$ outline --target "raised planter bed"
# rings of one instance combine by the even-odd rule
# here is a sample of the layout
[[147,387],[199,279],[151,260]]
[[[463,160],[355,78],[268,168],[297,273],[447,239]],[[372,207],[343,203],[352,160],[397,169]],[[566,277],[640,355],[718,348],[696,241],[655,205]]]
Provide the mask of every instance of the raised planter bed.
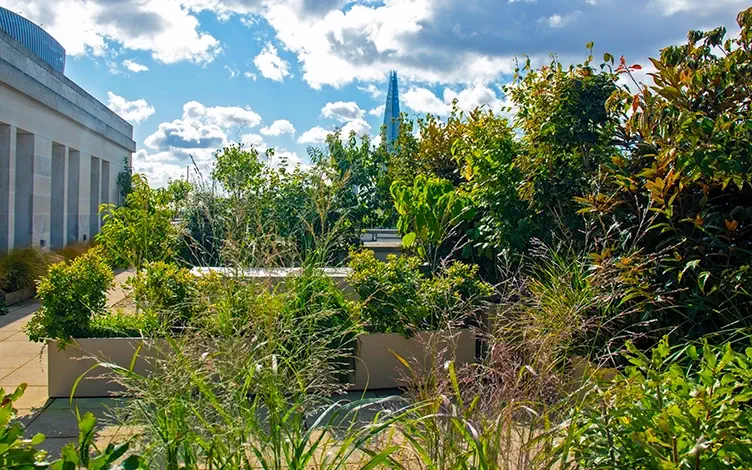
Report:
[[0,293],[0,295],[3,295],[6,306],[11,306],[33,298],[35,297],[36,291],[34,287],[30,287],[28,288],[6,293]]
[[[164,345],[164,340],[158,339],[123,338],[93,338],[89,339],[76,339],[64,349],[60,350],[57,342],[48,342],[48,393],[50,398],[68,398],[78,377],[86,374],[76,388],[75,397],[81,398],[94,397],[105,397],[124,392],[123,388],[113,381],[113,371],[103,367],[91,368],[100,361],[109,362],[125,368],[129,367],[137,349],[141,347],[133,370],[140,374],[148,374],[152,361]],[[436,344],[439,351],[450,347],[448,342],[437,337],[435,332],[422,332],[407,340],[399,334],[368,334],[360,336],[351,390],[357,391],[400,387],[402,378],[409,373],[394,353],[409,361],[416,360],[424,366],[433,358],[434,354],[425,354],[425,344]],[[458,331],[452,343],[457,364],[474,363],[476,356],[476,339],[470,330],[464,329]],[[448,352],[445,357],[440,358],[441,362],[449,358]]]
[[76,388],[75,396],[80,398],[97,397],[108,397],[124,391],[122,387],[113,381],[114,373],[109,369],[100,366],[90,370],[97,363],[105,361],[128,369],[137,349],[141,348],[135,362],[134,371],[140,374],[147,374],[150,370],[150,362],[164,343],[162,339],[120,338],[88,338],[86,339],[76,339],[61,350],[55,341],[48,342],[48,397],[53,398],[68,398],[77,379],[86,374]]
[[[409,362],[412,368],[415,361],[420,368],[430,367],[430,361],[446,361],[453,355],[458,366],[474,362],[476,358],[476,338],[470,329],[463,329],[456,332],[451,342],[438,336],[439,332],[421,332],[408,339],[397,333],[371,334],[361,335],[358,340],[358,349],[355,368],[354,383],[351,390],[370,390],[400,387],[403,377],[409,377],[409,371],[396,355]],[[437,353],[443,353],[443,357],[436,357]]]

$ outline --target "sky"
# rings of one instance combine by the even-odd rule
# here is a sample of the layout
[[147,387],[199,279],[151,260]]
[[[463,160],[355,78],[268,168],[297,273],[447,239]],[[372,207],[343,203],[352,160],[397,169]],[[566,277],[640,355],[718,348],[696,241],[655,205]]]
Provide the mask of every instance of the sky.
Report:
[[274,163],[307,164],[307,147],[321,146],[327,134],[336,128],[377,137],[381,126],[389,70],[399,72],[401,110],[415,117],[428,113],[446,116],[454,98],[464,110],[483,105],[498,112],[505,104],[503,86],[511,80],[516,58],[530,57],[535,64],[543,64],[553,53],[564,63],[580,62],[588,55],[584,45],[593,40],[598,57],[607,52],[645,66],[643,73],[649,72],[647,57],[656,57],[660,48],[684,42],[689,29],[709,29],[722,25],[736,33],[735,16],[751,2],[738,0],[167,0],[0,0],[1,5],[41,25],[65,47],[68,55],[65,75],[133,124],[137,150],[133,161],[135,170],[146,175],[153,186],[164,186],[170,178],[183,178],[192,158],[204,172],[209,172],[213,151],[235,141],[275,151]]

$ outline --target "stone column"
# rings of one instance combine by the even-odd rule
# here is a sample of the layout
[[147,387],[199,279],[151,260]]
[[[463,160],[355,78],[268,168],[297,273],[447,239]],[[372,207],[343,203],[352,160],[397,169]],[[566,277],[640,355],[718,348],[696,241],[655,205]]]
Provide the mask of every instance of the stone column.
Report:
[[73,149],[69,149],[68,154],[67,183],[67,203],[66,244],[74,243],[80,240],[79,229],[80,178],[81,177],[80,166],[81,155],[79,151]]
[[68,147],[53,142],[52,151],[51,196],[50,248],[62,248],[66,243],[66,236],[67,232],[66,228],[67,220],[66,214],[67,210],[66,195],[68,161]]
[[[101,191],[100,204],[106,204],[111,202],[110,195],[110,163],[105,160],[101,160],[101,175],[100,179],[101,183]],[[99,218],[100,228],[103,222],[101,214],[98,218]]]
[[80,172],[79,183],[79,195],[78,228],[78,240],[85,242],[90,240],[90,204],[91,168],[92,157],[84,153],[80,153],[79,168]]
[[52,141],[35,134],[34,172],[33,179],[32,222],[32,244],[49,250],[51,229],[52,150]]
[[32,218],[34,175],[35,135],[18,131],[16,138],[15,194],[14,209],[15,213],[14,228],[14,247],[21,248],[29,246],[32,242]]
[[7,125],[0,125],[0,251],[12,249],[14,245],[15,184],[16,137],[17,128]]
[[93,156],[91,157],[90,174],[90,188],[89,223],[90,221],[89,230],[90,239],[99,232],[99,217],[98,212],[100,196],[101,159]]

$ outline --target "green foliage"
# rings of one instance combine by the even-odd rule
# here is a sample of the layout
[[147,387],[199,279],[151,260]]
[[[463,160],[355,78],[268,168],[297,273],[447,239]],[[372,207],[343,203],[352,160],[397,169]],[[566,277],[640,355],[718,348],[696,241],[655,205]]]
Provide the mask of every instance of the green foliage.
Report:
[[592,55],[582,64],[565,69],[557,60],[537,70],[532,68],[529,59],[522,69],[517,71],[515,84],[507,90],[516,109],[515,125],[522,132],[520,154],[514,159],[521,178],[517,185],[519,197],[528,202],[529,208],[535,215],[532,221],[533,235],[547,242],[551,240],[551,234],[564,229],[570,237],[583,228],[583,221],[576,213],[579,208],[572,198],[589,190],[592,178],[601,164],[609,159],[616,152],[613,143],[618,117],[606,109],[606,102],[616,89],[616,75],[609,71],[598,71],[591,65]]
[[351,252],[349,265],[352,271],[348,278],[348,282],[361,298],[361,317],[370,331],[381,333],[396,332],[408,337],[420,330],[435,330],[451,324],[465,325],[471,316],[477,313],[483,302],[492,292],[492,287],[478,277],[478,267],[456,262],[442,268],[430,277],[422,273],[420,259],[413,257],[398,257],[390,254],[386,263],[376,259],[371,250],[363,250],[359,252]]
[[132,180],[132,169],[128,157],[124,157],[123,162],[123,167],[119,173],[118,171],[116,183],[118,190],[120,204],[126,203],[128,196],[133,191]]
[[128,284],[132,289],[133,295],[137,308],[157,315],[162,319],[161,323],[176,328],[182,327],[189,323],[194,314],[200,310],[197,278],[187,269],[163,262],[158,261],[145,263],[142,270],[127,280]]
[[363,250],[359,252],[351,252],[349,266],[352,270],[347,279],[348,284],[359,294],[362,303],[361,317],[370,331],[387,333],[396,332],[409,337],[412,326],[421,324],[423,317],[423,307],[420,303],[418,293],[424,281],[424,277],[420,272],[420,259],[413,257],[398,257],[391,254],[386,263],[377,259],[371,250]]
[[[625,86],[614,94],[609,104],[610,111],[621,116],[623,124],[617,133],[623,150],[604,164],[596,190],[578,200],[583,206],[581,211],[604,228],[598,236],[599,249],[610,253],[606,260],[637,254],[627,268],[642,264],[645,268],[635,277],[642,282],[646,279],[658,289],[656,294],[673,300],[674,308],[647,311],[641,320],[654,319],[658,322],[650,328],[680,326],[676,334],[696,337],[734,325],[739,327],[750,326],[750,255],[752,251],[752,154],[749,149],[752,138],[752,116],[748,102],[750,93],[749,75],[752,70],[752,9],[739,14],[740,36],[725,40],[725,28],[720,28],[707,32],[690,31],[687,44],[663,49],[659,59],[651,59],[656,71],[652,75],[654,86],[640,86],[636,94]],[[616,72],[630,79],[635,68],[622,61]]]
[[26,384],[21,384],[13,393],[8,394],[0,387],[0,468],[6,469],[25,468],[46,468],[44,462],[44,453],[33,448],[43,442],[45,438],[41,433],[30,439],[23,439],[23,425],[16,421],[17,412],[13,405],[23,394],[26,388]]
[[460,236],[460,227],[462,223],[472,219],[475,213],[472,201],[468,194],[456,188],[449,181],[418,175],[411,186],[399,180],[392,184],[391,190],[399,216],[397,227],[403,235],[403,245],[408,248],[414,246],[419,255],[427,261],[434,270],[439,264],[455,248],[447,243],[453,238]]
[[630,344],[625,356],[631,365],[623,375],[619,374],[610,385],[591,389],[583,404],[575,408],[561,430],[561,442],[554,451],[562,468],[603,468],[613,469],[658,468],[664,469],[745,468],[752,459],[752,413],[749,403],[752,398],[752,349],[747,349],[746,355],[735,351],[729,342],[718,348],[703,343],[701,350],[690,344],[672,351],[665,337],[647,356]]
[[142,311],[134,312],[121,309],[108,309],[108,310],[92,316],[88,337],[97,338],[106,338],[141,337],[152,338],[162,336],[166,334],[166,328],[161,317],[156,312],[148,311]]
[[71,262],[61,262],[50,267],[47,277],[40,282],[37,290],[41,306],[24,329],[31,340],[39,342],[49,339],[64,341],[77,337],[84,337],[88,335],[92,316],[103,311],[106,303],[106,294],[112,285],[114,277],[112,271],[98,250],[93,249]]
[[45,436],[40,433],[29,439],[23,437],[24,426],[16,420],[17,412],[13,405],[25,393],[26,384],[22,384],[10,395],[0,388],[0,468],[9,469],[94,470],[134,470],[141,468],[142,458],[136,454],[123,458],[131,445],[130,441],[117,445],[109,444],[103,452],[99,452],[94,445],[96,419],[92,413],[87,413],[83,418],[79,417],[79,437],[77,445],[72,443],[66,444],[61,450],[61,458],[55,462],[49,463],[46,458],[46,452],[34,448],[45,441]]
[[256,192],[263,183],[263,175],[265,171],[265,167],[259,156],[258,150],[253,146],[246,148],[241,144],[227,146],[215,154],[215,163],[212,173],[212,178],[223,186],[234,199]]
[[44,276],[48,269],[48,265],[56,261],[56,256],[49,253],[42,252],[40,249],[32,247],[16,248],[0,254],[0,291],[7,292],[12,292],[23,289],[34,287],[37,281]]
[[104,205],[99,209],[103,216],[103,225],[96,239],[111,263],[116,266],[133,266],[139,271],[145,262],[171,259],[176,253],[178,230],[171,222],[174,214],[170,208],[163,191],[150,189],[146,179],[140,175],[134,175],[132,179],[133,191],[128,195],[125,205],[118,207],[111,205]]

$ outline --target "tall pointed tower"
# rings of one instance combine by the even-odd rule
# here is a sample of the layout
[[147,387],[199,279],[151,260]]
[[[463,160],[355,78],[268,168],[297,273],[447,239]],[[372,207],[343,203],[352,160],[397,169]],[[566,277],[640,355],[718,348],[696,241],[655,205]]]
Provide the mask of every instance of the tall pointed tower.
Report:
[[388,149],[392,149],[398,135],[399,129],[399,119],[400,113],[397,75],[396,71],[391,71],[389,75],[389,86],[386,100],[384,120],[384,124],[386,128],[386,144]]

